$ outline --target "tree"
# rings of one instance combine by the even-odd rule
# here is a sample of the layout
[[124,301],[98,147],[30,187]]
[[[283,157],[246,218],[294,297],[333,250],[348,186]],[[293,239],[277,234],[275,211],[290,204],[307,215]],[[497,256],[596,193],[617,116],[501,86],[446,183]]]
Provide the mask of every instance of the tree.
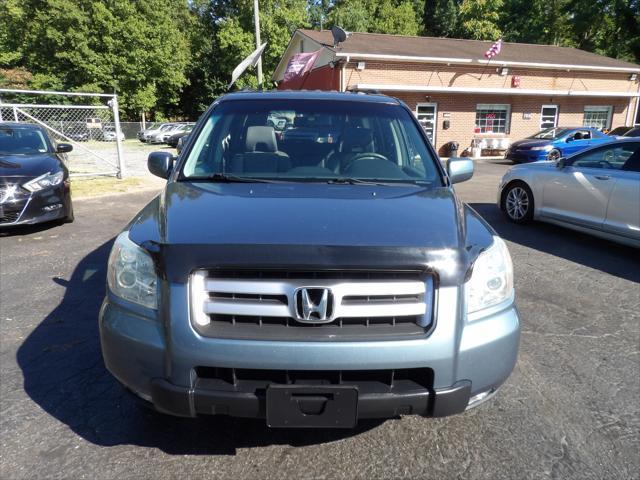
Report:
[[500,17],[500,10],[503,5],[503,0],[463,0],[459,10],[460,28],[463,38],[482,40],[496,40],[501,37],[502,32],[498,24]]
[[628,60],[640,61],[640,18],[639,5],[637,1],[613,0],[568,0],[567,9],[572,25],[570,40],[578,48]]
[[344,0],[335,3],[331,13],[332,24],[338,25],[350,31],[410,35],[417,35],[420,31],[420,23],[414,7],[414,2],[409,0],[402,1],[386,0]]
[[457,35],[459,30],[458,21],[458,14],[459,6],[457,0],[426,0],[424,3],[423,26],[424,24],[423,34],[427,36],[444,37],[453,37]]
[[[187,81],[185,71],[190,56],[188,42],[183,30],[189,23],[186,0],[112,0],[108,1],[90,0],[29,0],[20,3],[22,11],[10,11],[9,22],[11,30],[20,27],[20,46],[15,46],[20,58],[11,60],[32,73],[31,87],[83,91],[91,90],[110,91],[117,89],[125,116],[136,116],[140,111],[155,108],[170,109],[177,104],[180,91]],[[0,57],[6,62],[7,52],[3,41]]]

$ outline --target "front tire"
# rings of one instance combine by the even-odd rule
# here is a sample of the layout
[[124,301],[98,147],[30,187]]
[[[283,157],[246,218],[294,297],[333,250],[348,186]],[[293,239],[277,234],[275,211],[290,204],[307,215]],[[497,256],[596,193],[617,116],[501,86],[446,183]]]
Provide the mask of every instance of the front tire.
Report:
[[65,218],[64,216],[63,223],[73,223],[75,218],[74,214],[73,205],[74,204],[70,203],[69,208],[69,212]]
[[502,196],[501,207],[508,220],[517,224],[524,224],[529,223],[533,220],[534,204],[533,194],[530,188],[523,182],[518,181],[510,184],[506,187]]

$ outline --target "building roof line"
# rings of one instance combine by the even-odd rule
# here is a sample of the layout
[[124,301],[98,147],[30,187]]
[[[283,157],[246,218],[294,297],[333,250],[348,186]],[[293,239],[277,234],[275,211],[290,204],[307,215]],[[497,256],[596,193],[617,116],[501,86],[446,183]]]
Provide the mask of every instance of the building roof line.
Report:
[[383,92],[410,92],[433,93],[459,93],[517,95],[558,96],[575,96],[598,97],[620,97],[625,98],[640,97],[640,92],[589,91],[581,90],[528,89],[514,88],[488,88],[466,87],[437,87],[413,85],[383,84],[354,84],[347,89],[352,90],[365,91],[369,90]]
[[[562,70],[587,70],[609,72],[632,73],[636,73],[640,72],[640,66],[636,68],[618,67],[587,65],[574,65],[550,63],[534,62],[503,61],[499,59],[493,59],[489,62],[485,59],[479,59],[451,57],[418,56],[406,55],[378,54],[351,52],[338,52],[334,55],[338,58],[345,58],[371,60],[384,60],[400,62],[435,63],[473,64],[475,66],[486,66],[488,63],[493,66],[518,66],[539,69]],[[331,48],[324,45],[325,48]]]
[[473,62],[473,59],[468,58],[446,57],[421,56],[401,55],[377,54],[354,53],[348,52],[339,52],[335,54],[337,58],[357,58],[375,60],[409,61],[413,61],[423,63],[428,63],[432,62],[441,63],[464,63],[468,64]]

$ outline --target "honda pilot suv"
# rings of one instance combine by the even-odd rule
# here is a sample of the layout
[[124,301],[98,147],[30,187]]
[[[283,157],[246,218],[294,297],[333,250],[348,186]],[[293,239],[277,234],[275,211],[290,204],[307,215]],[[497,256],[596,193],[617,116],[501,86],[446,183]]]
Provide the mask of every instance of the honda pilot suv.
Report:
[[[209,414],[264,418],[271,427],[353,427],[359,419],[415,414],[433,418],[460,413],[489,399],[509,376],[516,362],[520,327],[514,300],[512,264],[505,244],[476,212],[458,200],[451,184],[471,178],[474,163],[465,159],[451,160],[445,170],[412,112],[400,101],[384,96],[349,93],[268,92],[230,94],[218,99],[200,119],[178,159],[163,151],[149,155],[149,171],[168,180],[163,191],[139,212],[115,241],[108,263],[108,288],[99,319],[103,357],[108,370],[130,391],[160,412],[188,417]],[[272,118],[283,119],[282,130],[274,128]]]

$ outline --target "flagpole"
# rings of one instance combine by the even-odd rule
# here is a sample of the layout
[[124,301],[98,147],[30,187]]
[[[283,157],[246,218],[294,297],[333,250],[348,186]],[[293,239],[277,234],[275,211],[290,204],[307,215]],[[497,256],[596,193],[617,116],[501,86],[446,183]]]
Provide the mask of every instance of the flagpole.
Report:
[[[259,8],[258,0],[254,0],[254,16],[255,32],[256,48],[259,48],[261,46],[260,31]],[[258,90],[263,90],[263,83],[262,60],[262,55],[258,60],[257,66],[257,70]]]
[[[499,38],[498,41],[494,42],[489,50],[485,53],[485,57],[487,57],[487,63],[485,64],[481,73],[480,80],[481,80],[492,58],[500,53],[502,46],[502,38]],[[493,50],[493,54],[489,54],[492,52]],[[497,50],[496,46],[498,46]]]

